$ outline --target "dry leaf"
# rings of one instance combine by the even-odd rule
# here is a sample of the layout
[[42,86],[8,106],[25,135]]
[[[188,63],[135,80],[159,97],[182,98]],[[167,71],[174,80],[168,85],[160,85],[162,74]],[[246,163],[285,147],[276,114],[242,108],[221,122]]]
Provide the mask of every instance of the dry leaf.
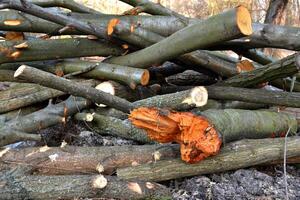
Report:
[[24,34],[21,32],[7,32],[5,35],[5,39],[8,40],[13,41],[17,41],[24,40]]
[[111,19],[108,24],[107,29],[107,34],[110,35],[114,32],[114,27],[121,22],[120,21],[120,20],[115,18],[113,19]]
[[24,42],[20,44],[14,46],[14,48],[19,49],[24,49],[28,48],[28,43],[26,42]]
[[21,21],[19,20],[5,20],[4,23],[5,25],[12,26],[16,26],[21,24]]

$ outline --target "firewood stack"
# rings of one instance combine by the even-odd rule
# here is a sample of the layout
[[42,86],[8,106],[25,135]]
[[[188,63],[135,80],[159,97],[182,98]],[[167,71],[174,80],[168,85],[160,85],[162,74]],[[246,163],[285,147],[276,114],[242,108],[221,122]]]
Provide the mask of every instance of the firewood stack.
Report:
[[[121,15],[107,15],[79,4],[72,0],[1,0],[0,27],[2,39],[0,47],[0,144],[2,148],[0,152],[0,199],[43,199],[104,198],[153,199],[169,198],[170,192],[165,186],[155,182],[196,175],[212,173],[269,163],[281,163],[285,153],[288,163],[300,163],[300,138],[297,134],[299,123],[296,109],[300,107],[300,81],[299,77],[300,55],[295,53],[280,60],[265,55],[257,48],[277,48],[298,51],[300,47],[300,28],[267,24],[254,23],[247,8],[239,6],[205,19],[188,18],[160,5],[147,0],[120,0],[134,7]],[[65,124],[72,119],[83,121],[100,134],[107,134],[137,141],[140,145],[114,147],[81,147],[65,144],[60,147],[50,147],[44,146],[13,149],[10,144],[26,140],[43,141],[41,135],[34,133],[42,129],[59,124]],[[65,100],[58,103],[48,101],[58,97]],[[56,10],[47,7],[65,8]],[[145,12],[151,15],[138,15]]]

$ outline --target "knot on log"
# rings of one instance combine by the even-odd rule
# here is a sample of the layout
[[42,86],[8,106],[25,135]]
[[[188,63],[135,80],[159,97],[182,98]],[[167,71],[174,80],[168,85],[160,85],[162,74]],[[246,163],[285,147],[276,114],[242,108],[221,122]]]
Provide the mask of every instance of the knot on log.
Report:
[[163,109],[141,107],[132,111],[129,116],[129,118],[136,127],[145,129],[149,137],[154,140],[163,143],[172,142],[176,142],[180,144],[181,159],[188,163],[196,163],[211,155],[215,155],[219,152],[222,141],[217,131],[209,121],[204,116],[197,116],[188,112],[176,112]]

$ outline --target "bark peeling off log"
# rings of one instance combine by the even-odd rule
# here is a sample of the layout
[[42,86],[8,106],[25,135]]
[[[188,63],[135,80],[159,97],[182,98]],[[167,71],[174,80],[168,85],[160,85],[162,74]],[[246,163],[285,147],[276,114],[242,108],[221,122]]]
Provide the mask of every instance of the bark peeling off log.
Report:
[[[169,160],[156,162],[156,163],[142,165],[134,167],[130,167],[116,170],[118,177],[124,180],[137,179],[157,181],[161,181],[196,175],[216,173],[248,167],[265,163],[276,160],[283,159],[284,145],[285,141],[284,137],[272,139],[244,140],[229,144],[222,149],[221,153],[213,157],[208,158],[197,164],[187,164],[178,159]],[[300,138],[298,137],[287,138],[287,158],[298,156],[300,155],[300,144],[299,146]]]

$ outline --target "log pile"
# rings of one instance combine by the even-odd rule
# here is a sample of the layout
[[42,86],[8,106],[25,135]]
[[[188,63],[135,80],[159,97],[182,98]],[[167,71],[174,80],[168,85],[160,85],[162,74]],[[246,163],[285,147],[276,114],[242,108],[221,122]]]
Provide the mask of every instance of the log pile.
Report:
[[[121,15],[104,14],[73,1],[45,0],[1,0],[0,5],[0,28],[2,39],[0,46],[0,198],[9,199],[59,199],[90,198],[167,199],[171,196],[167,187],[157,182],[195,175],[219,172],[263,164],[282,163],[285,154],[287,163],[300,163],[300,138],[297,134],[300,120],[294,108],[300,108],[300,85],[299,81],[300,55],[295,53],[282,59],[276,59],[263,54],[256,48],[278,48],[296,51],[300,49],[299,36],[300,28],[252,22],[248,9],[241,5],[205,19],[188,18],[160,5],[147,0],[120,0],[134,7]],[[71,120],[83,121],[99,134],[119,137],[135,141],[138,145],[114,147],[82,147],[65,144],[60,147],[48,147],[41,135],[35,133],[50,126],[67,123]],[[14,149],[11,144],[27,140],[38,141],[39,146]],[[65,9],[53,10],[47,7],[59,7]],[[138,15],[145,12],[151,15]]]

